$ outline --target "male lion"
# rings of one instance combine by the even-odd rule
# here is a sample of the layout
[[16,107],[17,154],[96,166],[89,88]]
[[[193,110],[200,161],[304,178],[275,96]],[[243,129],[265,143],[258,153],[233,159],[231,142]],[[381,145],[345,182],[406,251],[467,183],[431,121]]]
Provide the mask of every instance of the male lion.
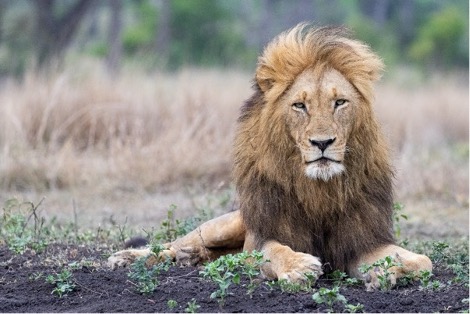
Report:
[[[433,269],[429,257],[416,254],[394,245],[392,213],[392,171],[386,146],[372,109],[373,93],[372,83],[379,78],[383,65],[380,59],[365,45],[348,37],[343,28],[313,28],[303,24],[281,34],[267,46],[259,60],[255,78],[254,94],[241,109],[234,147],[234,177],[240,204],[240,209],[204,223],[194,231],[166,246],[165,254],[181,264],[192,264],[216,258],[228,252],[259,250],[269,262],[262,267],[262,274],[269,279],[284,278],[294,282],[303,280],[305,272],[314,272],[319,276],[324,272],[339,269],[364,280],[368,289],[378,288],[377,274],[382,270],[372,270],[363,278],[357,267],[363,263],[370,264],[387,256],[392,256],[402,265],[394,267],[392,282],[408,273]],[[149,249],[137,250],[118,251],[108,259],[112,267],[129,265],[136,257],[149,254]]]

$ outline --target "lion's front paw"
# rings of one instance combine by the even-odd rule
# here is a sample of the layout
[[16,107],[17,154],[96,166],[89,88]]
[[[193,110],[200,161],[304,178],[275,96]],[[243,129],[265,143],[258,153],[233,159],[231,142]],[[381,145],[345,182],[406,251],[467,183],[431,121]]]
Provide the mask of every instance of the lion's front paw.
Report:
[[176,261],[177,265],[184,266],[194,266],[198,264],[200,261],[207,259],[202,255],[206,252],[203,252],[204,250],[198,247],[194,246],[190,246],[186,247],[183,247],[176,249]]
[[115,269],[119,267],[126,267],[133,263],[136,259],[140,257],[149,255],[151,250],[147,249],[128,249],[130,250],[125,250],[119,251],[111,255],[108,259],[108,265],[111,269]]
[[313,255],[297,252],[292,256],[291,256],[285,264],[282,271],[278,275],[278,279],[285,279],[291,282],[301,282],[306,280],[306,274],[310,273],[314,274],[316,280],[323,274],[322,265],[319,258],[312,256]]

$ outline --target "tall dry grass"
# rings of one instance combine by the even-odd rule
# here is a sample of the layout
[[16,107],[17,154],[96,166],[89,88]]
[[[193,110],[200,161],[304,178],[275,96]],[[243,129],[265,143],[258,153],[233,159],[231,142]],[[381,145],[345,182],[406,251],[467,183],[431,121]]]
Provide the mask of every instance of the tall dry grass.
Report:
[[459,202],[468,208],[469,172],[469,95],[468,83],[463,83],[453,79],[444,80],[440,79],[414,88],[398,87],[391,84],[379,86],[376,97],[376,102],[377,113],[383,125],[383,129],[391,144],[397,176],[396,190],[398,199],[406,199],[412,196],[434,198],[432,197],[445,198]]
[[[232,137],[239,107],[250,94],[251,75],[231,71],[186,69],[174,74],[161,74],[126,73],[112,80],[97,69],[86,74],[69,70],[46,78],[30,72],[21,83],[10,82],[0,89],[0,186],[3,190],[41,190],[80,187],[106,192],[118,187],[129,190],[142,189],[150,191],[171,185],[177,187],[189,181],[229,179]],[[384,130],[391,143],[397,175],[397,199],[427,195],[452,198],[468,204],[468,150],[469,104],[468,85],[443,80],[411,88],[404,88],[392,83],[385,83],[377,87],[376,109]]]
[[94,187],[122,185],[127,187],[138,186],[146,189],[191,179],[212,176],[227,176],[230,170],[230,149],[235,120],[239,106],[248,95],[250,82],[245,75],[235,72],[205,71],[188,69],[174,74],[158,74],[150,75],[129,73],[113,80],[97,70],[83,77],[72,72],[61,73],[46,79],[30,72],[22,83],[10,83],[0,91],[0,186],[5,189],[32,189],[65,188],[78,185]]

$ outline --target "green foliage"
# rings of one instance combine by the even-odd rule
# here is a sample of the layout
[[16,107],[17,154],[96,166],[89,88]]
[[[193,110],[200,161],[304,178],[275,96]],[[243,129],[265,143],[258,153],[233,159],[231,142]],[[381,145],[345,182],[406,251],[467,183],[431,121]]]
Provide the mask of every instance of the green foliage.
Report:
[[333,284],[336,286],[339,286],[344,279],[348,277],[346,273],[339,270],[336,270],[331,273],[327,275],[328,278],[333,280]]
[[67,269],[63,269],[60,273],[51,274],[46,277],[46,282],[55,286],[51,293],[57,295],[61,297],[68,294],[70,292],[74,291],[76,286],[73,279],[73,275],[71,271]]
[[173,66],[188,64],[214,65],[215,64],[223,65],[238,59],[238,55],[245,49],[242,38],[234,24],[235,16],[230,13],[227,3],[222,1],[202,0],[196,2],[183,0],[176,0],[171,2],[172,6],[171,26],[172,34],[177,41],[171,46],[169,63]]
[[466,65],[468,68],[468,35],[466,21],[465,13],[461,12],[456,6],[448,6],[430,16],[424,24],[420,28],[415,42],[410,48],[409,53],[412,59],[419,63],[430,64],[445,69],[455,65]]
[[[227,0],[170,0],[168,10],[163,10],[162,2],[149,0],[123,1],[121,14],[122,26],[122,46],[126,61],[133,61],[146,67],[158,65],[171,69],[187,65],[210,66],[228,66],[253,65],[264,42],[279,31],[292,25],[288,20],[300,20],[292,12],[307,9],[316,12],[315,22],[319,25],[336,25],[344,23],[354,31],[358,38],[370,44],[390,66],[400,62],[437,66],[441,68],[468,67],[468,1],[462,0],[430,1],[410,1],[408,6],[402,1],[387,1],[382,4],[382,15],[364,1],[355,0],[315,1],[310,4],[293,2],[287,5],[281,1],[269,2],[269,9],[257,1],[243,3]],[[0,5],[0,18],[2,22],[0,34],[0,75],[21,75],[42,54],[51,54],[56,41],[45,42],[43,32],[36,25],[38,10],[33,1],[2,1]],[[73,52],[103,58],[108,54],[108,45],[110,9],[106,3],[95,6],[78,20],[82,25],[74,35]],[[66,13],[73,8],[74,1],[55,1],[53,18],[67,17]],[[169,38],[164,47],[157,47],[157,37],[163,31]]]
[[324,287],[320,288],[317,292],[312,295],[312,299],[318,304],[326,304],[327,307],[329,312],[333,312],[333,305],[336,303],[346,304],[347,302],[346,298],[339,292],[340,287],[339,286],[335,286],[331,289],[325,288]]
[[4,241],[11,250],[18,254],[23,254],[27,249],[31,249],[41,253],[47,246],[47,242],[41,232],[45,221],[43,217],[39,218],[37,211],[42,202],[42,200],[36,205],[31,202],[21,202],[16,199],[10,199],[5,202],[3,209],[3,214],[0,221],[0,234]]
[[394,230],[396,239],[400,239],[401,235],[401,227],[400,223],[402,219],[407,220],[408,220],[408,216],[402,213],[403,208],[404,210],[404,205],[400,203],[396,202],[398,203],[394,203],[393,210]]
[[175,240],[180,236],[185,234],[187,231],[181,228],[182,222],[176,219],[175,218],[174,213],[177,207],[172,204],[167,212],[167,219],[163,220],[160,226],[160,230],[155,233],[153,239],[158,242],[171,242]]
[[155,290],[159,283],[158,276],[162,271],[168,271],[172,261],[168,260],[151,266],[146,265],[149,258],[153,258],[161,252],[158,249],[154,248],[154,251],[148,256],[144,256],[137,259],[131,266],[130,272],[128,273],[128,277],[134,282],[137,291],[143,294],[147,294],[151,293]]
[[422,270],[418,275],[418,279],[420,280],[421,288],[423,289],[434,290],[438,290],[444,286],[437,280],[432,281],[431,278],[433,275],[431,271],[426,270]]
[[257,286],[254,279],[260,274],[260,266],[265,263],[262,253],[255,251],[249,253],[245,251],[241,253],[225,255],[214,261],[206,264],[204,268],[200,273],[203,277],[211,280],[218,285],[218,289],[211,294],[211,298],[217,299],[220,304],[224,303],[225,299],[229,294],[229,288],[233,282],[233,284],[240,284],[241,276],[246,276],[248,278],[249,282],[247,286],[247,292],[250,296],[256,288]]
[[374,21],[367,17],[361,14],[362,15],[355,16],[350,19],[349,25],[354,32],[357,38],[371,46],[384,60],[387,65],[395,64],[399,58],[399,45],[396,33],[393,29],[374,27]]
[[452,240],[452,245],[445,241],[423,241],[416,244],[411,249],[416,252],[428,256],[434,264],[441,264],[452,271],[455,275],[451,282],[460,283],[464,283],[468,285],[469,281],[469,246],[468,237],[461,240]]
[[340,285],[344,284],[347,286],[353,286],[361,284],[361,281],[356,278],[350,278],[346,273],[339,270],[336,270],[326,276],[330,279],[333,280],[333,285],[338,286],[342,286]]
[[305,273],[302,281],[298,282],[291,282],[286,279],[280,279],[276,281],[271,281],[266,283],[271,290],[278,288],[283,292],[287,293],[310,292],[313,290],[313,286],[317,279],[317,275],[314,273]]
[[183,220],[179,220],[175,218],[175,211],[177,210],[177,206],[172,204],[167,211],[167,218],[162,221],[158,230],[154,232],[150,231],[151,232],[146,231],[149,235],[151,242],[158,243],[164,243],[171,242],[195,229],[203,222],[209,219],[209,215],[205,211],[204,209],[201,209],[198,214]]
[[364,305],[359,303],[355,304],[357,305],[347,304],[345,304],[345,312],[352,313],[354,313],[363,312],[364,308]]
[[157,8],[148,0],[143,0],[134,5],[136,13],[136,20],[129,27],[125,29],[123,36],[123,44],[125,52],[130,55],[136,54],[151,49],[156,35],[155,31],[157,25],[158,15]]
[[172,299],[171,299],[167,301],[167,305],[169,309],[175,309],[178,305],[177,301],[176,301]]
[[390,277],[395,273],[391,271],[391,268],[396,267],[401,267],[402,265],[396,261],[392,256],[387,256],[378,260],[370,265],[365,264],[361,265],[359,269],[361,273],[366,274],[371,271],[373,271],[377,277],[379,282],[380,289],[383,291],[387,291],[391,290],[393,286]]
[[196,300],[193,297],[191,301],[187,303],[187,307],[185,308],[185,312],[190,313],[196,313],[197,311],[200,307],[200,305],[198,305]]
[[429,257],[433,262],[437,263],[445,261],[449,259],[448,251],[449,245],[448,243],[441,241],[437,241],[432,243],[432,252]]

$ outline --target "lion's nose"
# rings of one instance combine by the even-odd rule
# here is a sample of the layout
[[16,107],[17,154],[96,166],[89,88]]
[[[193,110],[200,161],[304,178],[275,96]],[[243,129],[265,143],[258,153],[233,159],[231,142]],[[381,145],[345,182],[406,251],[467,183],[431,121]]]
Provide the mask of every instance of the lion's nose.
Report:
[[323,153],[326,149],[326,148],[334,142],[336,138],[333,138],[331,139],[319,141],[311,139],[309,140],[312,145],[315,146],[317,146]]

